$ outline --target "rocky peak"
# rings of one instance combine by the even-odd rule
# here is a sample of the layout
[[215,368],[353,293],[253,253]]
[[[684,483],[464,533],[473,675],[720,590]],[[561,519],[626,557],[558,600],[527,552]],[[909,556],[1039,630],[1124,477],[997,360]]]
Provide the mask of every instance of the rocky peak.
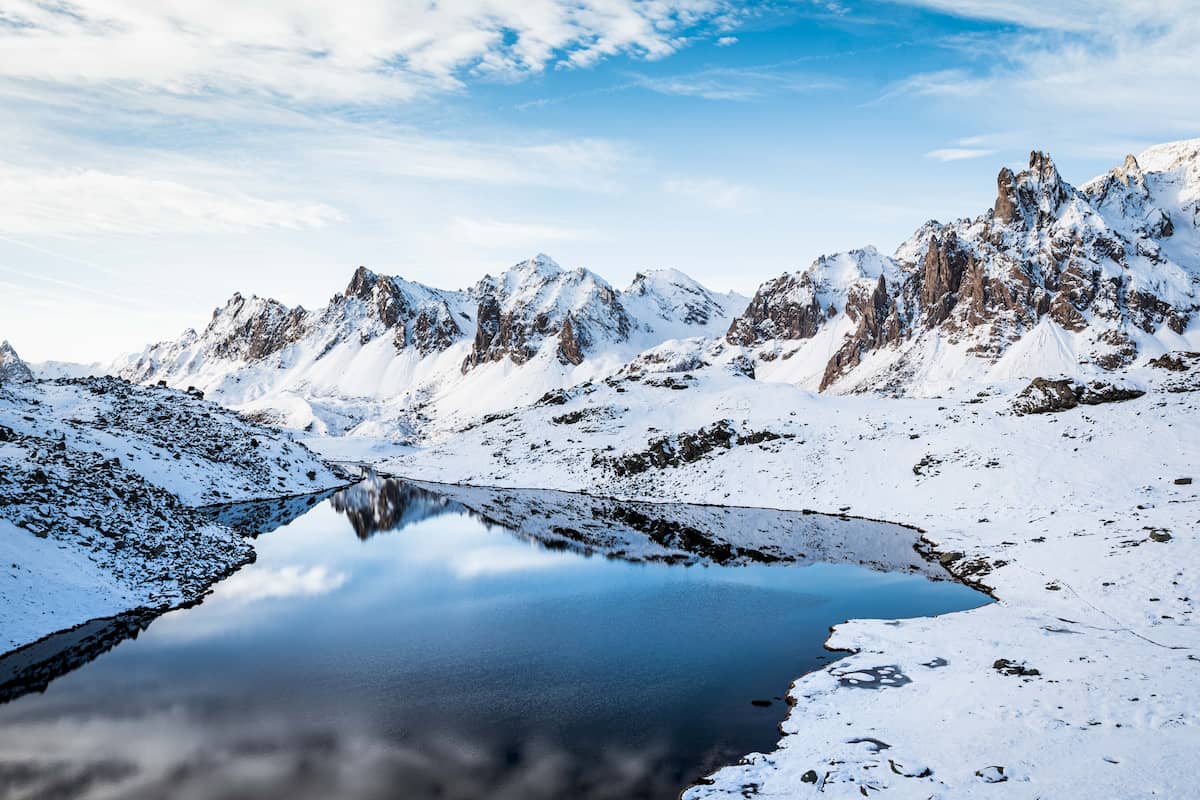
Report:
[[856,321],[857,304],[850,302],[852,297],[860,299],[871,296],[882,280],[882,286],[889,287],[888,276],[897,281],[898,265],[894,260],[883,256],[872,246],[844,253],[820,257],[805,271],[786,274],[766,282],[760,287],[742,315],[733,321],[726,335],[727,341],[734,344],[749,345],[773,339],[806,339],[814,336],[827,320],[837,317],[844,309]]
[[968,266],[969,258],[960,245],[955,232],[951,232],[942,239],[935,237],[930,240],[922,268],[920,294],[927,324],[937,325],[946,320],[957,301],[957,294]]
[[397,352],[411,346],[423,354],[444,350],[464,335],[452,306],[458,308],[461,294],[456,292],[445,292],[397,277],[380,275],[360,265],[354,273],[345,291],[335,296],[322,318],[322,325],[334,328],[334,341],[355,335],[362,345],[382,335],[390,335]]
[[473,290],[478,302],[476,333],[471,350],[462,366],[463,373],[483,363],[507,359],[521,365],[537,354],[547,337],[558,336],[557,356],[563,364],[579,364],[591,345],[601,341],[620,342],[627,341],[633,322],[616,292],[604,279],[585,269],[564,270],[548,256],[541,254],[515,265],[497,278],[486,276]]
[[1030,156],[1028,169],[1015,174],[1007,167],[1002,168],[997,179],[998,194],[993,210],[995,219],[1005,225],[1017,223],[1027,228],[1040,228],[1049,220],[1055,218],[1060,207],[1070,196],[1050,156],[1045,152],[1033,151]]
[[788,273],[766,282],[759,287],[742,315],[733,320],[725,336],[730,343],[747,346],[773,339],[805,339],[813,337],[825,321],[827,312],[821,305],[814,288],[811,273]]
[[9,342],[5,340],[0,345],[0,386],[18,383],[31,383],[36,379],[29,367],[19,356]]
[[221,358],[254,361],[260,360],[280,350],[295,341],[303,334],[308,312],[301,307],[289,308],[276,300],[254,296],[247,298],[236,292],[224,306],[214,311],[212,319],[201,337],[213,354]]
[[361,264],[355,271],[343,294],[346,298],[355,298],[365,301],[370,300],[375,289],[379,282],[379,276]]
[[[803,378],[826,389],[903,388],[914,380],[945,380],[940,375],[984,374],[994,365],[1007,375],[1043,357],[1060,362],[1065,359],[1089,369],[1117,369],[1135,361],[1147,336],[1170,348],[1179,336],[1189,336],[1200,307],[1200,252],[1195,234],[1179,236],[1181,226],[1200,218],[1200,140],[1153,147],[1078,189],[1064,182],[1050,157],[1035,150],[1023,171],[1000,170],[996,203],[990,213],[949,223],[928,222],[898,248],[893,259],[867,257],[865,250],[819,258],[809,270],[764,282],[744,315],[729,328],[728,342],[759,348],[759,358],[768,362],[779,352],[770,339],[811,339],[830,324],[840,325],[840,346],[828,357],[825,340],[803,363],[827,361],[824,373]],[[868,352],[888,350],[859,370]],[[1001,366],[1000,361],[1018,343],[1020,353]],[[793,355],[806,345],[789,348]]]
[[[407,300],[394,279],[380,276],[361,266],[356,269],[342,297],[342,301],[348,300],[361,302],[369,317],[378,321],[384,330],[391,330],[409,311]],[[335,296],[334,303],[338,303],[339,299]]]

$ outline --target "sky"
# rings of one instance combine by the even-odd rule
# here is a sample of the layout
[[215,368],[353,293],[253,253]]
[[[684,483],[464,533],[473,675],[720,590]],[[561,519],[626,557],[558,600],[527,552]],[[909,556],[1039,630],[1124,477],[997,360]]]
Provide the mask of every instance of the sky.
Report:
[[716,290],[750,293],[765,279],[808,266],[819,255],[871,244],[888,253],[925,221],[976,215],[992,205],[999,167],[1024,165],[1032,148],[1049,151],[1067,180],[1078,185],[1154,143],[1200,136],[1200,0],[863,0],[454,0],[0,0],[0,335],[29,360],[105,361],[203,324],[235,290],[314,308],[344,287],[357,264],[444,288],[464,288],[540,251],[567,267],[588,267],[621,289],[642,269],[676,267]]

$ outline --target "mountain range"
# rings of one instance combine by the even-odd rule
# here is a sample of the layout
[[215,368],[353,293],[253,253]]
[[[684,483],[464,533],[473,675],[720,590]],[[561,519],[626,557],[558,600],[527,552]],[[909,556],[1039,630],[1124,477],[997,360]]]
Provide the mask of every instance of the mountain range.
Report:
[[266,421],[319,433],[415,437],[451,432],[490,412],[534,402],[546,392],[613,374],[649,351],[681,339],[668,352],[691,352],[697,362],[735,362],[759,380],[792,383],[818,392],[930,395],[967,382],[986,383],[1061,374],[1084,377],[1119,370],[1170,351],[1200,348],[1200,138],[1153,147],[1077,188],[1064,180],[1048,154],[1034,151],[1025,170],[1000,170],[993,207],[973,217],[924,224],[890,256],[870,247],[820,257],[807,268],[764,282],[751,299],[712,291],[675,269],[644,272],[622,291],[587,269],[567,270],[541,254],[464,290],[443,290],[357,268],[346,287],[322,309],[290,308],[274,300],[237,294],[214,313],[207,326],[116,361],[108,370],[132,381],[196,388],[215,400]]

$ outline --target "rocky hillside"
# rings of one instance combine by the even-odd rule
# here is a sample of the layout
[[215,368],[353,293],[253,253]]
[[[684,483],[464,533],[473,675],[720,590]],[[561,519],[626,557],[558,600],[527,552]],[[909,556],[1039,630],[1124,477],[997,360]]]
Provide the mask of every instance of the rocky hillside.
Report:
[[975,217],[925,224],[889,258],[870,248],[821,258],[805,271],[782,276],[761,286],[744,314],[733,322],[725,338],[731,343],[751,348],[759,362],[797,359],[759,372],[821,389],[925,392],[966,378],[1001,379],[1052,373],[1086,374],[1115,370],[1173,349],[1194,349],[1200,338],[1195,319],[1200,306],[1200,139],[1155,147],[1077,189],[1064,180],[1047,153],[1033,152],[1025,171],[1000,170],[994,207]]
[[0,575],[0,652],[94,618],[138,609],[161,609],[198,598],[217,579],[253,557],[251,547],[229,528],[214,524],[196,509],[209,504],[279,497],[326,490],[346,481],[287,433],[251,423],[234,413],[186,393],[159,387],[141,387],[116,378],[104,377],[0,385],[0,534],[5,555]]
[[442,290],[358,268],[346,288],[321,309],[288,308],[274,300],[236,295],[216,311],[204,331],[187,330],[178,340],[156,344],[115,364],[112,371],[132,381],[198,389],[209,397],[263,419],[320,433],[378,433],[397,438],[427,429],[432,420],[451,426],[493,411],[534,400],[544,392],[614,370],[644,350],[674,337],[718,337],[746,303],[741,296],[716,294],[674,269],[640,273],[624,293],[586,269],[566,270],[541,254],[463,291]]

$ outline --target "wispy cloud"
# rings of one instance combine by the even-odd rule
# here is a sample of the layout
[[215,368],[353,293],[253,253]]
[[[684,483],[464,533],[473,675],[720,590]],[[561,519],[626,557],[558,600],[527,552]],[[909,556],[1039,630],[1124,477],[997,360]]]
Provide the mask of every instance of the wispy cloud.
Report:
[[746,211],[755,194],[747,187],[717,178],[675,178],[666,180],[663,184],[664,191],[710,208],[727,211]]
[[717,68],[666,76],[637,75],[630,86],[666,95],[693,97],[711,100],[742,101],[755,99],[777,94],[822,91],[840,88],[844,85],[842,81],[832,77],[766,68]]
[[0,232],[10,234],[111,233],[138,234],[242,231],[260,227],[318,227],[340,219],[340,214],[330,206],[266,199],[229,192],[213,192],[176,182],[86,169],[35,170],[0,164]]
[[985,148],[956,147],[958,148],[949,148],[937,149],[930,151],[925,154],[927,158],[944,162],[949,162],[973,159],[995,154],[996,150]]
[[1192,0],[1133,0],[1115,3],[1080,0],[1035,4],[1014,0],[893,0],[967,18],[999,22],[1015,26],[1007,31],[989,31],[987,46],[971,35],[943,44],[957,49],[971,62],[960,68],[915,74],[889,88],[882,100],[908,95],[971,105],[971,114],[1003,124],[1069,131],[1074,146],[1083,149],[1099,130],[1107,137],[1129,139],[1144,131],[1160,138],[1165,130],[1191,136],[1200,125],[1200,96],[1195,89],[1195,76],[1200,73],[1200,17]]

